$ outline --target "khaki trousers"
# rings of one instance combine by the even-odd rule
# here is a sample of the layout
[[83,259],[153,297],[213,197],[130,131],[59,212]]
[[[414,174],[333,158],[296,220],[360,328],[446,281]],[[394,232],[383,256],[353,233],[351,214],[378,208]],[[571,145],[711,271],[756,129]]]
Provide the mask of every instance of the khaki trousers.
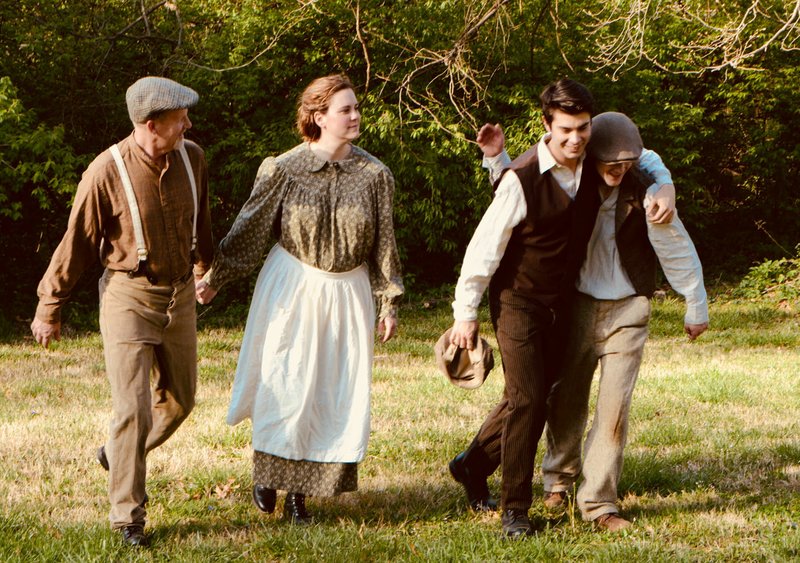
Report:
[[628,419],[632,395],[637,378],[648,333],[650,302],[646,297],[636,296],[618,300],[599,300],[579,293],[572,303],[566,352],[560,380],[556,383],[548,400],[549,408],[547,424],[547,451],[543,461],[543,478],[545,491],[557,492],[570,490],[581,472],[581,444],[587,423],[591,383],[599,360],[600,364],[599,387],[593,422],[584,444],[583,479],[577,491],[577,504],[585,520],[593,520],[604,514],[617,512],[617,485],[623,468],[623,452],[627,437]]
[[173,285],[153,287],[145,277],[129,278],[125,273],[106,270],[99,283],[100,303],[100,327],[103,339],[106,370],[110,384],[113,410],[109,438],[105,445],[109,466],[110,523],[114,529],[135,523],[143,524],[145,519],[144,500],[147,453],[164,442],[186,418],[194,406],[197,372],[196,318],[193,279]]

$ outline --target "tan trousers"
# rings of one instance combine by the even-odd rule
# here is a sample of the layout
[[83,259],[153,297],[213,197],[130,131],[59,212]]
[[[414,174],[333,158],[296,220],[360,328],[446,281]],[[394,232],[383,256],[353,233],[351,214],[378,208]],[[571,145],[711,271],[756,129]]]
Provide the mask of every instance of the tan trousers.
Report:
[[99,282],[100,306],[100,327],[103,339],[106,370],[110,384],[113,410],[109,437],[105,446],[109,464],[109,495],[111,506],[109,518],[113,529],[134,523],[143,524],[145,517],[144,500],[147,453],[164,442],[186,418],[194,406],[197,372],[196,318],[193,279],[173,285],[153,287],[145,277],[128,278],[126,274],[107,270]]
[[[577,491],[577,504],[585,520],[593,520],[604,514],[617,512],[617,486],[623,467],[623,453],[627,437],[629,411],[647,337],[651,303],[646,297],[637,296],[616,300],[598,300],[579,293],[572,303],[566,352],[561,371],[561,379],[556,383],[548,400],[549,408],[547,423],[547,452],[542,463],[544,490],[554,492],[570,490],[582,472],[583,479]],[[590,392],[593,376],[599,360],[600,376],[594,418],[584,444],[584,460],[581,468],[581,444],[587,423]]]

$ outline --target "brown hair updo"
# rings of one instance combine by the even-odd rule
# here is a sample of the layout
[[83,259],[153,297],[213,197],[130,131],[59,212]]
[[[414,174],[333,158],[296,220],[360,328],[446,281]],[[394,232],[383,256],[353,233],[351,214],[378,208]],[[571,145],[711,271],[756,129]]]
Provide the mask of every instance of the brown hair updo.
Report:
[[338,74],[318,78],[311,82],[303,92],[299,99],[297,113],[297,129],[305,141],[312,142],[320,139],[321,131],[314,119],[314,113],[319,112],[324,113],[328,111],[330,98],[339,91],[347,89],[354,89],[352,83],[345,75]]

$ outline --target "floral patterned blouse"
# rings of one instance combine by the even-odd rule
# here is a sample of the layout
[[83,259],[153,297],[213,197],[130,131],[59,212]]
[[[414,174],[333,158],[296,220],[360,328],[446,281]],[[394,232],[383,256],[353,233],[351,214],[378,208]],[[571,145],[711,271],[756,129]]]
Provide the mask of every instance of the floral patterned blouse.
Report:
[[396,315],[397,302],[404,291],[393,227],[392,210],[394,180],[390,170],[377,159],[359,147],[353,146],[349,158],[332,162],[321,159],[310,148],[309,143],[303,143],[277,157],[266,158],[259,168],[252,191],[229,232],[221,242],[206,280],[215,289],[250,272],[262,259],[270,243],[276,239],[285,249],[304,263],[328,272],[346,272],[366,263],[373,293],[380,301],[379,319]]

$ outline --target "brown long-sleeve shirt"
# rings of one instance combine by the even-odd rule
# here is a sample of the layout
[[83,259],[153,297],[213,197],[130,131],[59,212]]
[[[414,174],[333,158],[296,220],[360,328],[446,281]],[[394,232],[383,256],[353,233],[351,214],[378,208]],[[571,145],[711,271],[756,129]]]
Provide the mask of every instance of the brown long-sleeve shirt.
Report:
[[[138,265],[137,247],[130,210],[117,168],[110,151],[106,150],[96,157],[84,173],[77,190],[65,235],[54,253],[49,266],[38,286],[39,303],[35,314],[38,319],[51,324],[60,322],[61,309],[81,275],[99,258],[107,269],[119,271],[136,270]],[[169,284],[185,277],[192,268],[191,246],[194,206],[191,188],[180,153],[176,149],[166,155],[166,164],[163,170],[136,143],[132,135],[118,143],[138,204],[148,256],[148,271],[158,279],[158,284]],[[197,246],[195,252],[194,274],[201,277],[209,267],[214,256],[209,211],[207,166],[202,148],[189,141],[184,143],[192,165],[198,193]]]

